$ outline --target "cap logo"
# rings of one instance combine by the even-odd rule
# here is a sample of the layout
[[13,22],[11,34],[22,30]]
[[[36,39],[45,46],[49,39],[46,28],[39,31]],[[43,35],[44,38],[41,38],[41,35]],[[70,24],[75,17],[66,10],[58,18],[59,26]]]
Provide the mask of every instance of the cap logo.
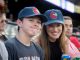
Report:
[[37,8],[36,9],[34,6],[33,11],[35,14],[40,14],[40,13]]
[[50,18],[52,19],[56,19],[57,17],[57,13],[52,11],[50,14]]

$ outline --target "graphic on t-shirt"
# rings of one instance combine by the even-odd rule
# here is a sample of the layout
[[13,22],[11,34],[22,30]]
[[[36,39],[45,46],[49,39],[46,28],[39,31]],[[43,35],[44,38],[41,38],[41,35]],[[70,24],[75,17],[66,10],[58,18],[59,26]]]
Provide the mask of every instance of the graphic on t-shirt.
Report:
[[22,57],[18,59],[21,60],[40,60],[40,57],[36,56],[30,56],[32,57],[28,56],[30,57]]

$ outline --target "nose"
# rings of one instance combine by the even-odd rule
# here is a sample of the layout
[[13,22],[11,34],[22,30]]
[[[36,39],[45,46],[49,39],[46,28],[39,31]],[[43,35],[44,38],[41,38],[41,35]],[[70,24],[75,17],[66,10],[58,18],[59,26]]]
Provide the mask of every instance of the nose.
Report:
[[34,21],[33,25],[35,26],[39,26],[38,22],[36,21]]
[[67,30],[70,30],[70,26],[67,26]]
[[53,28],[54,31],[57,31],[58,28],[55,26]]
[[33,23],[34,27],[35,28],[39,30],[43,29],[42,28],[40,23],[36,22]]

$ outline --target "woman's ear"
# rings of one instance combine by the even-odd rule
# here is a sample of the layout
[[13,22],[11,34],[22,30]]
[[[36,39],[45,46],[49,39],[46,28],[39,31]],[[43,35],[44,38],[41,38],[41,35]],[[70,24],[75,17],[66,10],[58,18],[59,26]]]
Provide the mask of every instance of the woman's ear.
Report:
[[18,19],[17,19],[16,23],[20,28],[22,25],[22,21]]

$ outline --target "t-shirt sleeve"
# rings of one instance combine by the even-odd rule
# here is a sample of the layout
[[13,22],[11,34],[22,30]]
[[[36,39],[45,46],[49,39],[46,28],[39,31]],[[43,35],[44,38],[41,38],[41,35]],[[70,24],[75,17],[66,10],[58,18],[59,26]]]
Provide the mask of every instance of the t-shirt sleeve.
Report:
[[8,55],[8,60],[19,60],[18,57],[17,52],[13,44],[6,42],[5,45],[7,49],[8,53],[9,57]]

